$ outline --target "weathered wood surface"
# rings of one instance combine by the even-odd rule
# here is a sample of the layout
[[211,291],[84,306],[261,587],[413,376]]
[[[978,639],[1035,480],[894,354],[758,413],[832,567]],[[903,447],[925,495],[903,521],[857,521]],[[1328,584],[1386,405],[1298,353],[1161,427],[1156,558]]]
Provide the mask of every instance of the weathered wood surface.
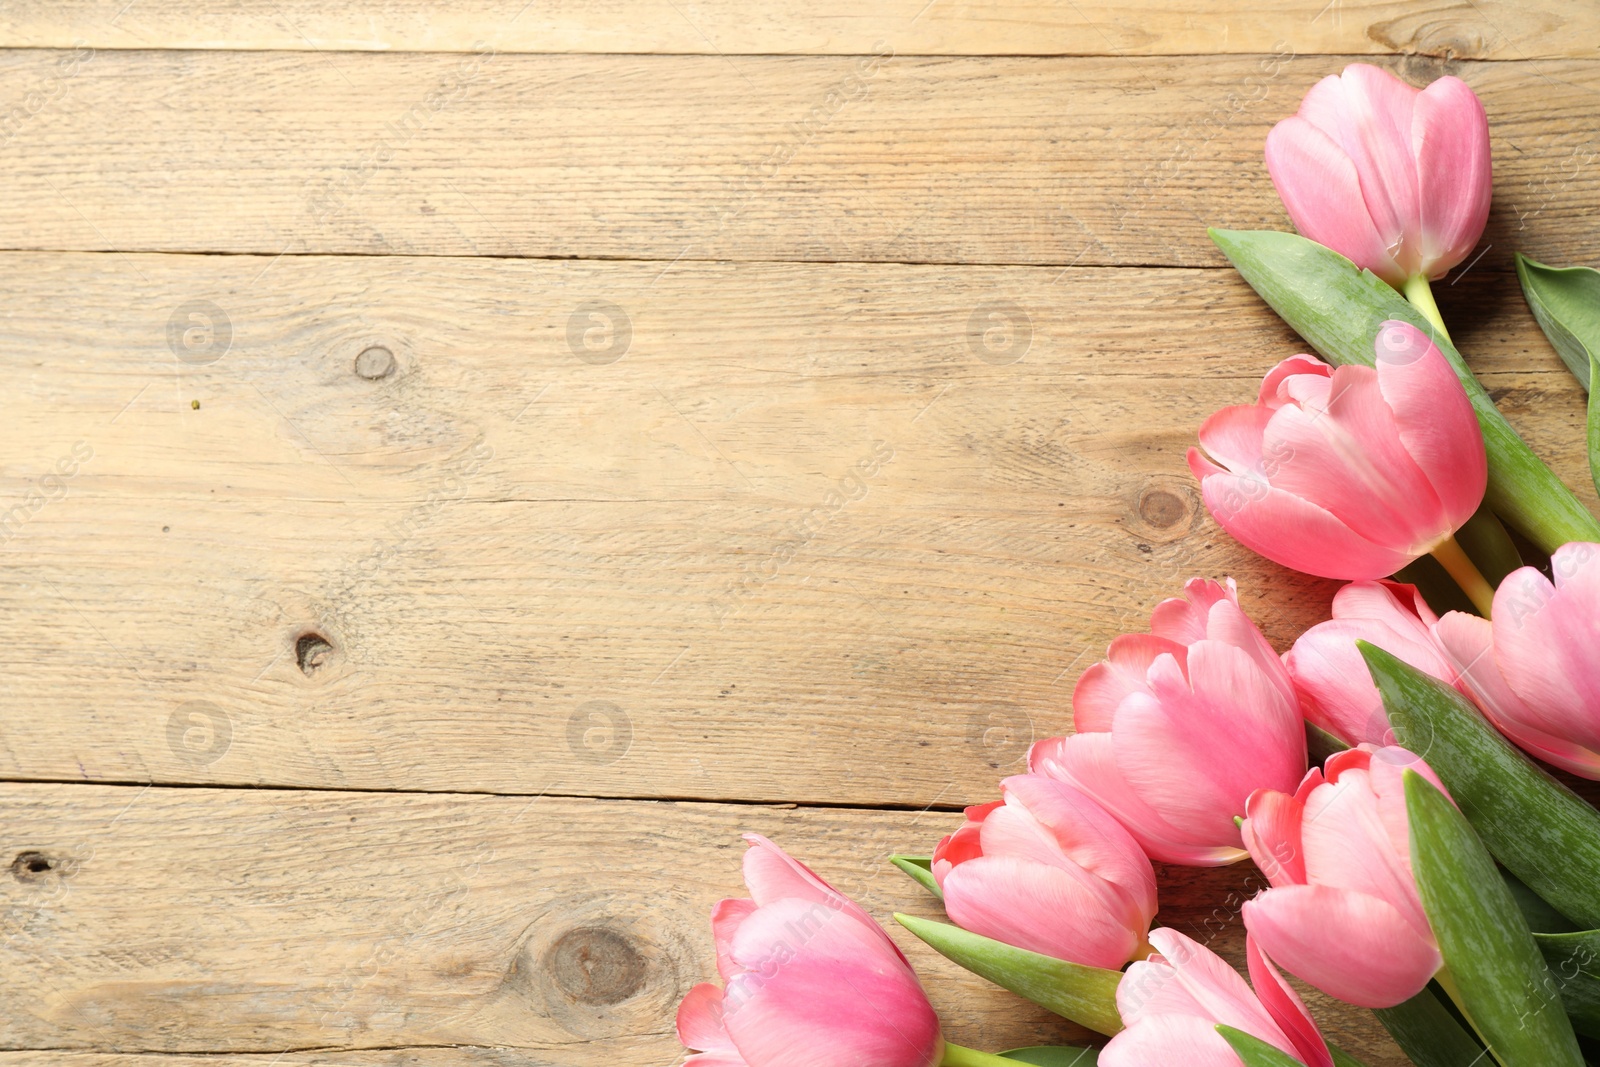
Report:
[[1179,55],[1268,52],[1287,42],[1303,53],[1407,53],[1497,59],[1593,57],[1600,16],[1585,0],[1547,0],[1529,5],[1508,0],[1460,0],[1424,5],[1390,1],[1301,0],[1246,8],[1216,0],[1033,0],[1002,4],[957,3],[950,0],[772,0],[755,8],[738,0],[608,0],[556,3],[521,0],[462,0],[446,4],[409,0],[378,5],[291,0],[200,7],[175,0],[60,0],[52,4],[8,5],[0,14],[0,47],[234,49],[426,51],[470,51],[487,42],[502,51],[724,54],[818,53],[861,54],[887,39],[902,53],[981,55],[1008,54]]
[[[715,975],[708,912],[720,897],[741,894],[738,833],[761,832],[784,844],[885,920],[895,909],[942,918],[935,901],[886,862],[886,855],[916,841],[930,844],[960,820],[952,814],[505,797],[76,786],[64,807],[61,786],[0,785],[5,847],[22,855],[0,877],[6,932],[0,954],[0,1047],[133,1053],[230,1053],[229,1061],[266,1066],[280,1050],[347,1049],[373,1052],[287,1055],[282,1063],[423,1063],[595,1065],[672,1063],[679,1053],[670,1025],[676,1002],[691,984]],[[1014,1045],[1082,1040],[1087,1034],[959,970],[896,928],[896,936],[918,967],[953,1039]],[[1247,870],[1171,871],[1164,920],[1236,958],[1243,948],[1231,915],[1255,883]],[[1329,1006],[1330,1025],[1362,1026],[1361,1012]],[[50,1062],[110,1065],[117,1057],[95,1055]],[[445,1057],[425,1046],[469,1046]]]
[[[23,108],[0,123],[5,150],[0,156],[0,248],[734,260],[878,261],[1023,264],[1222,265],[1204,227],[1284,227],[1287,222],[1262,165],[1263,136],[1317,77],[1343,68],[1346,57],[1036,58],[591,56],[142,52],[0,52],[0,97]],[[1497,206],[1480,269],[1504,269],[1514,248],[1549,262],[1600,260],[1600,239],[1590,221],[1600,210],[1600,173],[1592,126],[1600,60],[1450,63],[1416,57],[1386,61],[1420,82],[1452,69],[1483,94],[1493,123]]]
[[[1324,612],[1333,585],[1293,576],[1239,549],[1200,509],[1182,454],[1209,411],[1253,398],[1260,375],[1296,345],[1231,271],[1170,270],[580,263],[458,259],[15,254],[0,259],[8,305],[0,337],[0,499],[7,506],[0,671],[12,707],[0,746],[0,777],[956,806],[984,799],[1035,738],[1066,730],[1075,676],[1191,574],[1236,574],[1247,606],[1281,647]],[[1581,393],[1500,277],[1471,273],[1447,296],[1460,341],[1529,438],[1582,484]]]
[[[1181,455],[1205,413],[1244,399],[1294,339],[1223,269],[1203,227],[1285,225],[1260,161],[1261,139],[1315,78],[1367,56],[1420,83],[1449,70],[1483,93],[1495,129],[1496,202],[1482,258],[1440,297],[1456,337],[1512,420],[1588,500],[1579,394],[1505,278],[1513,249],[1553,261],[1599,260],[1593,102],[1600,83],[1600,13],[1588,2],[1294,3],[1247,10],[1209,0],[1127,4],[668,0],[340,4],[69,0],[0,9],[0,397],[0,934],[0,1067],[660,1065],[675,1062],[674,999],[713,969],[706,910],[738,887],[739,831],[769,833],[884,918],[894,909],[939,913],[883,856],[930,845],[1019,762],[1030,739],[1066,729],[1076,674],[1190,574],[1237,575],[1248,607],[1280,648],[1323,611],[1332,585],[1294,577],[1241,551],[1200,510]],[[956,1040],[991,1048],[1083,1036],[902,938]],[[1257,885],[1247,869],[1162,872],[1163,920],[1240,959],[1237,902]],[[1310,998],[1326,1033],[1374,1067],[1402,1062],[1366,1014]]]

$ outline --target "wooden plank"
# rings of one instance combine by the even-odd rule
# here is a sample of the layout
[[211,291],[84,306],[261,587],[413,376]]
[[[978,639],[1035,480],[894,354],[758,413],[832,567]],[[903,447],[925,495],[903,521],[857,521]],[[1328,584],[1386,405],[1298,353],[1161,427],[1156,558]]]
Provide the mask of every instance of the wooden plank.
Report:
[[[448,1062],[645,1066],[671,1062],[679,1054],[669,1019],[688,986],[715,975],[707,915],[717,898],[741,894],[738,833],[758,831],[783,844],[882,919],[899,909],[939,917],[932,898],[884,862],[891,851],[928,846],[960,820],[952,814],[519,798],[8,784],[0,789],[0,890],[7,913],[0,954],[0,1046],[12,1050],[262,1054],[324,1048],[375,1050],[355,1056],[288,1054],[282,1063],[432,1064],[439,1052],[394,1053],[405,1046],[471,1046]],[[1086,1034],[949,965],[897,928],[896,937],[918,968],[953,1040],[993,1047],[1082,1039]],[[1243,950],[1237,903],[1260,882],[1246,867],[1218,871],[1166,870],[1164,919],[1237,959]],[[1335,1025],[1362,1028],[1365,1049],[1382,1050],[1367,1014],[1319,1000],[1315,1008]],[[78,1056],[84,1067],[111,1067],[117,1056]],[[1379,1054],[1367,1061],[1375,1067],[1404,1062]]]
[[1545,0],[1533,6],[1495,0],[1445,2],[1420,12],[1415,5],[1386,0],[1331,5],[1321,0],[1304,0],[1248,10],[1216,0],[1144,0],[1134,3],[1081,2],[951,3],[946,0],[885,0],[871,4],[774,0],[758,7],[729,0],[611,0],[607,2],[526,4],[525,0],[470,0],[445,6],[412,0],[374,8],[351,3],[321,4],[298,0],[260,5],[232,4],[198,11],[176,0],[65,0],[47,7],[19,5],[0,13],[0,47],[127,49],[313,49],[347,51],[473,51],[484,41],[505,52],[584,52],[718,54],[866,54],[887,41],[901,54],[980,55],[1181,55],[1268,52],[1287,44],[1301,53],[1372,54],[1398,52],[1457,57],[1514,59],[1594,56],[1600,24],[1593,7],[1578,0]]
[[[681,57],[270,53],[16,51],[0,54],[0,100],[16,101],[0,161],[0,248],[469,255],[706,260],[882,261],[1034,264],[1221,265],[1204,227],[1280,227],[1288,225],[1260,160],[1264,135],[1318,77],[1343,67],[1342,57],[1192,57],[1179,66],[1160,58]],[[1387,61],[1419,82],[1453,69],[1483,94],[1494,127],[1498,200],[1480,270],[1505,270],[1514,248],[1551,262],[1600,260],[1600,239],[1588,222],[1600,209],[1600,175],[1590,129],[1600,61],[1450,64],[1415,57]]]
[[[0,777],[954,806],[983,799],[1036,738],[1066,730],[1072,682],[1118,632],[1144,627],[1150,607],[1192,574],[1237,575],[1247,607],[1281,648],[1323,613],[1333,585],[1286,574],[1237,547],[1200,510],[1182,454],[1210,410],[1253,398],[1260,374],[1298,346],[1229,271],[776,264],[553,263],[499,260],[13,253],[0,258],[7,305],[0,323],[0,529],[9,581],[0,587]],[[1442,293],[1455,333],[1522,429],[1574,485],[1586,486],[1581,394],[1502,277],[1473,272]]]

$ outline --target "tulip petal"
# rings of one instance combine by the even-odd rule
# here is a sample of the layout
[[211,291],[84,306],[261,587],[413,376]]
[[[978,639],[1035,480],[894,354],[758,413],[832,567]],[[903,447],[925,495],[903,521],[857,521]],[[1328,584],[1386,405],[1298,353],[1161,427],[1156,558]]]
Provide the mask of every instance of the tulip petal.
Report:
[[1392,285],[1402,284],[1407,276],[1389,249],[1392,239],[1383,235],[1367,209],[1357,168],[1336,139],[1299,115],[1277,122],[1266,138],[1265,157],[1271,179],[1296,229],[1305,237],[1334,249],[1362,266],[1366,266]]
[[944,883],[944,906],[951,920],[964,929],[1024,949],[1076,963],[1114,970],[1126,963],[1141,940],[1142,930],[1130,929],[1122,900],[1106,892],[1107,884],[1077,866],[1049,866],[1012,855],[987,855],[955,867]]
[[[1259,672],[1277,689],[1287,707],[1294,710],[1299,703],[1293,684],[1280,658],[1253,622],[1244,613],[1233,599],[1212,604],[1207,619],[1206,637],[1210,640],[1233,646],[1245,652],[1254,663]],[[1300,730],[1297,722],[1294,730]]]
[[701,983],[694,986],[680,1003],[676,1018],[676,1031],[681,1044],[690,1049],[700,1051],[714,1051],[731,1050],[734,1046],[722,1023],[723,997],[721,988],[711,983]]
[[729,898],[721,901],[712,909],[711,923],[719,973],[725,982],[738,970],[731,956],[732,946],[739,927],[757,908],[755,901],[745,898]]
[[1147,998],[1144,1014],[1166,1013],[1186,1001],[1199,1006],[1199,1013],[1216,1024],[1229,1025],[1266,1041],[1286,1052],[1292,1051],[1292,1046],[1243,978],[1229,965],[1209,949],[1171,928],[1151,930],[1150,940],[1172,971],[1183,993],[1169,988],[1159,990]]
[[1256,788],[1293,789],[1305,773],[1305,742],[1298,712],[1244,649],[1208,639],[1190,647],[1188,679],[1159,660],[1150,673],[1153,696],[1132,695],[1121,708],[1113,731],[1118,769],[1134,791],[1147,798],[1158,798],[1164,819],[1191,839],[1221,844],[1241,841],[1232,819],[1243,813],[1245,801]]
[[1366,894],[1316,884],[1269,889],[1243,906],[1245,925],[1262,950],[1287,970],[1333,997],[1361,1007],[1380,1008],[1397,1005],[1422,990],[1443,963],[1437,950],[1388,902]]
[[[1537,716],[1529,724],[1588,749],[1600,748],[1600,658],[1594,651],[1595,632],[1600,623],[1600,545],[1575,544],[1563,547],[1552,559],[1552,568],[1563,583],[1556,587],[1535,568],[1525,567],[1506,577],[1495,594],[1493,632],[1495,660],[1508,685]],[[1583,553],[1596,562],[1577,562]]]
[[1389,319],[1381,325],[1374,340],[1378,387],[1404,449],[1436,493],[1452,531],[1467,521],[1481,504],[1487,483],[1487,461],[1484,440],[1474,410],[1452,367],[1424,333],[1410,324]]
[[1148,667],[1159,654],[1168,653],[1183,659],[1186,649],[1179,643],[1151,634],[1121,635],[1111,642],[1107,658],[1086,669],[1075,686],[1072,699],[1074,729],[1080,732],[1109,730],[1118,705],[1129,693],[1146,690],[1145,678]]
[[1367,367],[1349,366],[1336,368],[1326,405],[1284,406],[1275,413],[1265,432],[1265,449],[1280,459],[1267,473],[1271,485],[1318,505],[1370,539],[1418,556],[1453,531],[1436,492],[1401,440],[1393,414],[1382,396],[1378,373]]
[[1428,928],[1409,863],[1409,842],[1404,828],[1404,803],[1380,804],[1371,783],[1368,769],[1330,768],[1330,782],[1306,797],[1301,834],[1307,879],[1312,884],[1365,894],[1386,902],[1404,917],[1419,934],[1425,935]]
[[1437,279],[1467,256],[1483,234],[1491,204],[1491,162],[1488,123],[1482,102],[1464,82],[1450,75],[1431,82],[1415,100],[1411,129],[1412,151],[1417,162],[1422,249],[1429,277]]
[[1274,410],[1262,404],[1228,406],[1216,411],[1203,422],[1198,432],[1198,438],[1206,454],[1226,469],[1242,473],[1257,469],[1261,467],[1263,434]]
[[1168,1064],[1177,1067],[1241,1067],[1241,1060],[1216,1030],[1213,1023],[1193,1015],[1162,1015],[1147,1020],[1116,1035],[1101,1052],[1098,1061],[1100,1067],[1148,1067],[1152,1064]]
[[794,859],[765,837],[751,832],[742,836],[751,846],[743,856],[743,878],[756,904],[763,905],[777,900],[791,897],[819,901],[829,898],[842,899],[840,894],[802,863]]
[[1390,73],[1375,66],[1357,63],[1347,66],[1341,76],[1345,85],[1344,106],[1339,115],[1340,142],[1355,167],[1366,212],[1377,232],[1386,238],[1392,257],[1405,275],[1417,272],[1422,258],[1416,161],[1412,155],[1412,116],[1418,91]]
[[[884,950],[885,935],[873,922],[863,922],[847,909],[830,910],[824,903],[800,899],[784,899],[763,906],[741,924],[732,953],[744,970],[728,982],[724,997],[724,1026],[745,1058],[753,1063],[779,1065],[872,1063],[895,1067],[928,1067],[937,1062],[942,1047],[937,1020],[912,972],[899,955]],[[818,1057],[818,1034],[827,1034],[827,1058]]]
[[1307,1067],[1333,1067],[1333,1060],[1326,1043],[1300,997],[1287,983],[1254,939],[1247,932],[1246,941],[1247,967],[1252,986],[1266,1010],[1293,1045],[1295,1053]]
[[1091,796],[1126,828],[1150,858],[1157,861],[1195,866],[1225,865],[1246,857],[1243,848],[1215,845],[1186,839],[1131,788],[1118,769],[1112,735],[1105,733],[1089,733],[1037,742],[1029,753],[1032,771],[1060,779]]
[[1001,784],[1009,802],[1014,798],[1039,824],[1053,834],[1062,855],[1070,862],[1109,884],[1141,920],[1140,927],[1147,927],[1157,908],[1157,890],[1154,872],[1149,860],[1131,834],[1094,799],[1065,782],[1044,775],[1032,774],[1007,777]]
[[1315,576],[1346,580],[1371,579],[1393,573],[1413,559],[1407,553],[1369,541],[1324,508],[1285,491],[1273,488],[1261,479],[1232,474],[1212,474],[1202,479],[1202,496],[1209,511],[1228,533],[1248,548],[1284,566]]
[[1303,806],[1294,796],[1277,790],[1261,789],[1251,794],[1246,805],[1246,820],[1241,829],[1243,840],[1254,862],[1274,886],[1304,884],[1306,875],[1301,837]]
[[1537,757],[1582,777],[1600,780],[1600,753],[1554,734],[1546,727],[1559,725],[1526,704],[1509,686],[1496,663],[1493,644],[1494,632],[1489,620],[1458,612],[1448,612],[1435,627],[1435,634],[1474,700],[1494,726],[1520,747]]

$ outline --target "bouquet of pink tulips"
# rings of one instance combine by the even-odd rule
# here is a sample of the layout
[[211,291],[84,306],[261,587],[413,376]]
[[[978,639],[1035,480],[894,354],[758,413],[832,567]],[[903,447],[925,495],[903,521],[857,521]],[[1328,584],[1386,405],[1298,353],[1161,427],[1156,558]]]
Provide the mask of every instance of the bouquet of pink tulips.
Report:
[[[1110,1040],[1098,1049],[1038,1048],[990,1054],[949,1042],[907,958],[868,914],[771,842],[752,836],[743,869],[752,899],[724,900],[711,916],[721,983],[695,986],[676,1019],[692,1067],[921,1067],[1024,1063],[1113,1067],[1328,1067],[1358,1062],[1326,1040],[1284,972],[1345,1003],[1373,1010],[1412,1061],[1424,1067],[1577,1067],[1600,1060],[1600,813],[1543,766],[1600,780],[1600,523],[1507,424],[1454,347],[1429,288],[1477,246],[1490,208],[1491,168],[1487,114],[1472,90],[1448,76],[1419,91],[1378,68],[1357,64],[1318,83],[1266,139],[1266,167],[1299,233],[1212,231],[1228,260],[1318,355],[1293,354],[1266,373],[1256,398],[1207,418],[1187,459],[1210,513],[1239,543],[1288,568],[1343,581],[1330,614],[1279,656],[1241,607],[1234,582],[1197,579],[1153,609],[1148,632],[1120,636],[1075,685],[1073,735],[1036,742],[1028,764],[925,854],[892,860],[942,901],[949,923],[895,916],[933,950]],[[1160,927],[1156,863],[1207,866],[1249,861],[1270,885],[1242,906],[1248,978],[1184,933]],[[1600,273],[1518,259],[1518,274],[1538,322],[1586,387],[1600,366]],[[1600,486],[1600,401],[1590,404],[1588,451]]]

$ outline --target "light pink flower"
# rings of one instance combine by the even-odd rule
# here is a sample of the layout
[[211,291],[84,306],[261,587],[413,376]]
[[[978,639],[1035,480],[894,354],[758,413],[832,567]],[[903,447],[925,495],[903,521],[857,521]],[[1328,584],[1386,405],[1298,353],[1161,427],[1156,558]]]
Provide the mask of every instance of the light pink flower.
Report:
[[1118,970],[1142,947],[1157,906],[1155,871],[1136,840],[1091,798],[1067,784],[1038,774],[1010,776],[1001,783],[1003,800],[967,809],[964,825],[938,843],[932,858],[932,872],[942,891],[946,913],[960,927],[1007,944],[1089,966]]
[[1275,652],[1238,605],[1235,584],[1194,579],[1186,585],[1186,599],[1167,599],[1153,611],[1150,634],[1125,635],[1112,641],[1107,659],[1085,670],[1073,693],[1075,735],[1038,742],[1030,752],[1030,770],[1063,780],[1092,797],[1124,825],[1152,859],[1194,865],[1228,864],[1244,857],[1236,822],[1250,793],[1261,788],[1291,789],[1306,771],[1306,750],[1301,716],[1289,677]]
[[1491,163],[1488,125],[1483,105],[1467,85],[1455,77],[1441,77],[1421,92],[1383,70],[1367,64],[1351,64],[1341,75],[1324,77],[1305,96],[1297,114],[1278,123],[1267,137],[1265,153],[1269,173],[1299,233],[1335,250],[1398,288],[1412,275],[1438,279],[1470,253],[1483,232],[1491,201]]
[[1126,1028],[1112,1039],[1100,1055],[1100,1067],[1149,1067],[1153,1064],[1170,1064],[1185,1067],[1243,1067],[1241,1060],[1215,1028],[1225,1024],[1266,1042],[1308,1067],[1333,1067],[1330,1051],[1302,1001],[1280,976],[1252,938],[1246,938],[1247,961],[1254,992],[1243,978],[1210,950],[1172,929],[1157,929],[1149,937],[1161,954],[1131,965],[1118,986],[1117,1003]]
[[1435,629],[1439,640],[1485,713],[1506,736],[1536,757],[1583,777],[1600,780],[1600,650],[1600,544],[1575,542],[1560,547],[1552,558],[1553,583],[1532,566],[1508,574],[1495,593],[1492,621],[1456,612],[1447,613]]
[[1345,585],[1333,598],[1331,619],[1306,631],[1283,658],[1308,721],[1350,745],[1366,742],[1382,745],[1394,742],[1382,700],[1356,644],[1360,639],[1385,650],[1414,667],[1452,685],[1456,676],[1432,634],[1432,627],[1438,620],[1414,586],[1386,581],[1363,581]]
[[1313,768],[1294,795],[1266,790],[1251,796],[1243,834],[1251,856],[1273,885],[1242,908],[1246,928],[1268,955],[1288,971],[1334,997],[1365,1008],[1391,1007],[1417,994],[1440,968],[1443,960],[1423,909],[1411,866],[1409,830],[1402,774],[1411,768],[1443,788],[1425,762],[1403,748],[1365,745],[1331,756],[1324,770]]
[[1305,354],[1289,358],[1272,370],[1263,381],[1257,403],[1224,408],[1205,421],[1198,436],[1204,451],[1190,449],[1187,457],[1208,508],[1222,527],[1252,550],[1283,565],[1321,577],[1364,581],[1386,576],[1445,542],[1477,510],[1487,483],[1487,464],[1482,434],[1471,405],[1453,369],[1429,339],[1411,325],[1391,320],[1382,324],[1375,339],[1376,366],[1329,366]]
[[712,925],[723,989],[711,983],[698,984],[685,996],[677,1014],[677,1032],[683,1044],[694,1051],[683,1067],[856,1067],[868,1063],[885,1067],[932,1067],[941,1059],[944,1046],[937,1018],[907,960],[879,926],[862,909],[763,837],[749,834],[743,874],[753,899],[723,899],[712,912]]

